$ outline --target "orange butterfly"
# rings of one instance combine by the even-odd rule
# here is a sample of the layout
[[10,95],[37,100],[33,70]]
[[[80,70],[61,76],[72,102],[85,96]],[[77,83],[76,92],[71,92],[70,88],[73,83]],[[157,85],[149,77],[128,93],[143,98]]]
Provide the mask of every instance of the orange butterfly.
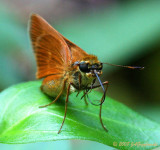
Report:
[[[68,100],[69,100],[69,94],[73,92],[78,92],[83,91],[85,95],[81,96],[83,97],[87,105],[86,96],[90,102],[94,105],[100,105],[100,112],[99,114],[102,127],[107,131],[107,130],[103,124],[101,116],[102,106],[103,101],[104,103],[106,90],[103,85],[108,85],[108,81],[102,83],[99,77],[102,73],[103,64],[98,60],[97,56],[88,54],[83,50],[79,47],[67,39],[46,22],[43,18],[36,14],[31,15],[30,30],[30,36],[37,63],[37,73],[36,75],[37,79],[44,78],[41,89],[44,93],[55,98],[51,103],[40,107],[45,107],[50,105],[54,103],[58,100],[60,96],[66,96],[65,105],[65,112],[63,121],[58,133],[60,133],[66,117]],[[104,93],[101,99],[99,104],[94,104],[89,98],[88,94],[91,90],[101,86]],[[100,85],[95,86],[94,83],[97,78],[100,84]],[[131,68],[133,69],[138,67],[125,66],[121,66],[124,67]]]

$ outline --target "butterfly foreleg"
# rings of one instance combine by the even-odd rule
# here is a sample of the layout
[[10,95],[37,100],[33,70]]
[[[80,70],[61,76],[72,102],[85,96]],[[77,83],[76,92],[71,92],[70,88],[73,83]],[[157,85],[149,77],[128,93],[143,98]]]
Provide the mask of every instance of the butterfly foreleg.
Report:
[[[98,84],[100,85],[97,85],[90,87],[85,88],[89,90],[91,89],[94,89],[100,87],[102,85]],[[108,83],[109,85],[108,81],[106,81],[101,84],[106,85],[107,85],[108,88]]]
[[83,94],[84,100],[86,105],[88,105],[88,103],[86,99],[86,92],[84,90],[83,92],[84,96]]

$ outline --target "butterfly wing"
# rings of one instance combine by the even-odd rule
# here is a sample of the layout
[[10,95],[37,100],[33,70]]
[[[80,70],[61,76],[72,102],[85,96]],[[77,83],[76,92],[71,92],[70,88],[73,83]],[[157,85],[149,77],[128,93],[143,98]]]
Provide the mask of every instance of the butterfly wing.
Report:
[[[41,26],[44,26],[45,30],[37,29],[33,32],[37,32],[34,34],[41,36],[41,35],[46,33],[46,30],[48,34],[48,32],[52,32],[54,29],[54,33],[56,33],[56,35],[61,36],[68,46],[71,52],[72,62],[79,61],[77,60],[81,60],[85,57],[88,56],[88,53],[87,53],[75,44],[66,38],[56,30],[47,23],[44,19],[37,15],[32,15],[31,19],[32,18],[34,18],[35,22],[36,22],[38,23],[34,25],[36,29],[37,27],[37,25],[41,24],[41,21],[38,20],[43,20],[43,22],[44,22],[48,25],[46,26],[45,27],[43,23]],[[33,38],[32,42],[33,46],[35,45],[36,41],[36,39],[34,35]]]
[[65,41],[56,30],[52,27],[42,18],[38,15],[34,14],[31,16],[30,29],[30,35],[32,43],[32,46],[36,57],[37,65],[37,73],[36,75],[38,79],[51,75],[55,75],[60,74],[63,76],[67,67],[70,65],[71,61],[71,53],[69,48]]
[[68,46],[71,51],[72,57],[72,62],[74,62],[82,60],[83,58],[88,56],[90,54],[87,53],[75,44],[63,36],[61,35],[66,42]]

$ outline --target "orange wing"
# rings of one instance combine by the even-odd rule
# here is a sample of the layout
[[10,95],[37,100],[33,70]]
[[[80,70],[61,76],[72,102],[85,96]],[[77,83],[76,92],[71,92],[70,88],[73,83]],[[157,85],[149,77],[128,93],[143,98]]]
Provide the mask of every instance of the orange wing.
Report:
[[33,49],[35,53],[37,64],[37,73],[36,75],[38,79],[45,77],[49,75],[60,74],[63,76],[66,69],[71,63],[71,53],[69,48],[65,41],[56,30],[47,23],[44,19],[39,16],[35,14],[34,13],[31,17],[30,30],[30,35],[32,43]]
[[[37,15],[34,16],[36,16],[42,20],[48,25],[47,30],[51,32],[50,29],[53,30],[54,30],[55,34],[56,32],[58,36],[59,35],[64,39],[68,46],[71,51],[72,62],[74,62],[78,60],[76,59],[80,60],[84,57],[88,56],[88,53],[87,53],[75,44],[66,38],[56,30],[47,23],[44,19]],[[43,32],[45,32],[44,30]]]
[[72,62],[77,62],[75,61],[81,60],[85,57],[86,57],[90,54],[87,53],[75,44],[63,36],[61,35],[66,42],[68,46],[71,51],[72,58]]

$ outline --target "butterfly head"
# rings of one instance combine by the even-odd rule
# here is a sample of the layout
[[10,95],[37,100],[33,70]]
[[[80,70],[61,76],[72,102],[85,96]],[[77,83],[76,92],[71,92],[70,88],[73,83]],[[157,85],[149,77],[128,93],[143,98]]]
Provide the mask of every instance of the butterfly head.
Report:
[[85,75],[89,78],[94,78],[96,77],[95,72],[100,76],[102,73],[103,64],[98,60],[96,56],[92,55],[88,56],[90,57],[86,57],[82,60],[78,62],[77,61],[79,68],[80,72]]

